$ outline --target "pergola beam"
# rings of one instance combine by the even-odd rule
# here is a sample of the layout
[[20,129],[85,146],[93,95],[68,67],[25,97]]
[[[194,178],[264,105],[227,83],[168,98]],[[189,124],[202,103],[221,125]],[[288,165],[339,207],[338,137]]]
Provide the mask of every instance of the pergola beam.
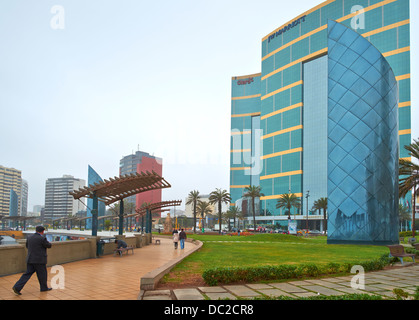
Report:
[[[120,226],[123,225],[123,207],[122,200],[128,197],[139,193],[166,188],[170,188],[171,186],[165,179],[153,171],[151,173],[147,171],[145,172],[128,174],[120,177],[111,178],[98,183],[95,183],[87,187],[83,187],[76,191],[70,192],[74,199],[79,199],[83,197],[91,198],[93,199],[92,222],[92,234],[93,236],[97,235],[97,206],[97,202],[102,201],[108,206],[118,201],[121,201],[119,217],[120,221]],[[122,234],[122,228],[120,227],[120,234]]]

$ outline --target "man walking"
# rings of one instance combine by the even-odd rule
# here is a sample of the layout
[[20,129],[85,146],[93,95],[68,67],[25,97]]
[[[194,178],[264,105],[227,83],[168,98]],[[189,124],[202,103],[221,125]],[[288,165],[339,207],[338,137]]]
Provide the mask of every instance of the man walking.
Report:
[[29,237],[26,242],[26,246],[28,250],[27,259],[27,270],[16,283],[12,288],[15,294],[21,295],[20,291],[21,291],[32,275],[36,272],[40,287],[40,292],[52,290],[47,286],[47,270],[46,266],[47,262],[47,248],[51,248],[51,243],[47,241],[46,237],[44,235],[45,228],[41,226],[36,226],[36,233]]
[[179,235],[181,249],[184,249],[185,241],[185,240],[187,237],[185,232],[184,229],[181,229],[181,231]]

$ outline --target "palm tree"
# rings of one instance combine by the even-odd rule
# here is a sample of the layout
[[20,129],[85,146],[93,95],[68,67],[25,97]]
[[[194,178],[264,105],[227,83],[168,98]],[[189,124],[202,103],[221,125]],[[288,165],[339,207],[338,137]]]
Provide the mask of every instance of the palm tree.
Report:
[[234,205],[230,207],[227,212],[228,216],[233,219],[233,226],[235,229],[236,225],[236,220],[239,216],[240,215],[240,211],[239,208]]
[[401,229],[399,230],[402,230],[402,226],[404,222],[409,221],[411,220],[410,211],[410,209],[409,208],[404,206],[401,204],[399,204],[399,222],[401,226]]
[[217,188],[216,190],[210,193],[209,202],[211,204],[218,204],[218,209],[219,229],[219,233],[221,233],[222,217],[222,205],[223,203],[228,204],[231,202],[231,197],[227,190],[222,190]]
[[254,232],[256,232],[256,228],[255,209],[255,198],[259,198],[265,195],[262,193],[261,192],[261,187],[259,186],[247,186],[249,187],[245,187],[245,192],[243,195],[243,197],[247,197],[251,198],[252,202],[252,210],[253,218]]
[[245,222],[244,222],[246,219],[247,218],[245,212],[241,211],[238,214],[238,229],[240,229],[240,221],[243,221],[243,228],[245,228]]
[[203,219],[207,216],[206,215],[211,213],[212,211],[211,207],[209,202],[199,200],[198,199],[196,208],[198,213],[200,214],[202,219]]
[[189,204],[193,204],[193,209],[194,227],[194,233],[196,233],[196,222],[197,206],[197,202],[199,199],[200,198],[199,191],[195,190],[189,193],[186,204],[189,205]]
[[288,211],[288,218],[290,221],[291,217],[291,208],[293,207],[297,208],[297,209],[301,207],[301,199],[297,197],[294,193],[288,193],[286,194],[282,194],[278,200],[276,206],[277,209],[282,208],[286,208]]
[[405,198],[408,193],[413,189],[412,211],[412,236],[415,237],[415,222],[416,190],[419,184],[419,165],[417,164],[419,161],[419,140],[414,140],[413,144],[403,147],[408,151],[410,156],[414,159],[416,163],[414,163],[410,160],[404,159],[399,159],[399,197]]
[[326,234],[327,230],[327,211],[328,199],[326,198],[320,198],[314,202],[313,208],[317,210],[322,210],[323,208],[323,213],[324,217],[323,222],[323,229]]

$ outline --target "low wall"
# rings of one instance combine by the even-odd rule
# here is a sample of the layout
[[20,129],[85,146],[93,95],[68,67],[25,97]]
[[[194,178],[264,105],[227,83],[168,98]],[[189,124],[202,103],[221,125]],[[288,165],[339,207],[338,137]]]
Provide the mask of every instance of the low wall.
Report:
[[[175,259],[156,269],[150,272],[143,276],[140,280],[140,288],[141,290],[138,298],[140,301],[142,296],[146,290],[153,290],[162,277],[168,273],[178,264],[191,254],[199,250],[203,245],[202,241],[190,239],[186,239],[187,242],[194,243],[195,247],[185,255],[180,256]],[[162,236],[158,236],[162,238],[166,238],[168,237]]]
[[[51,242],[52,246],[49,250],[47,248],[48,260],[47,266],[59,265],[70,262],[93,258],[97,258],[97,246],[96,244],[100,237],[88,237],[88,239],[82,240],[76,240],[57,242]],[[13,245],[4,245],[0,246],[0,276],[26,272],[26,256],[27,258],[26,240],[18,240],[19,244]],[[116,237],[125,241],[130,246],[137,248],[143,247],[147,243],[145,235],[138,234],[132,237],[118,236]],[[112,254],[116,248],[116,244],[114,242],[104,243],[104,255]]]

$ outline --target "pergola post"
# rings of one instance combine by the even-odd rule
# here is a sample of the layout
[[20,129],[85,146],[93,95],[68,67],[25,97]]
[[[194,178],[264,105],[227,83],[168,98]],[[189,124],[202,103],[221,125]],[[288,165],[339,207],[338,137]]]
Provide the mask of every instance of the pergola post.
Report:
[[145,228],[145,232],[146,234],[150,233],[149,226],[149,218],[150,220],[149,215],[150,211],[147,207],[146,211]]
[[149,224],[148,226],[150,235],[152,232],[152,211],[150,208],[149,213]]
[[94,191],[92,199],[93,201],[93,207],[91,212],[92,216],[92,236],[97,236],[98,224],[98,198],[96,194]]
[[123,231],[124,217],[123,219],[124,213],[124,203],[122,199],[120,200],[119,221],[119,235],[123,235]]

